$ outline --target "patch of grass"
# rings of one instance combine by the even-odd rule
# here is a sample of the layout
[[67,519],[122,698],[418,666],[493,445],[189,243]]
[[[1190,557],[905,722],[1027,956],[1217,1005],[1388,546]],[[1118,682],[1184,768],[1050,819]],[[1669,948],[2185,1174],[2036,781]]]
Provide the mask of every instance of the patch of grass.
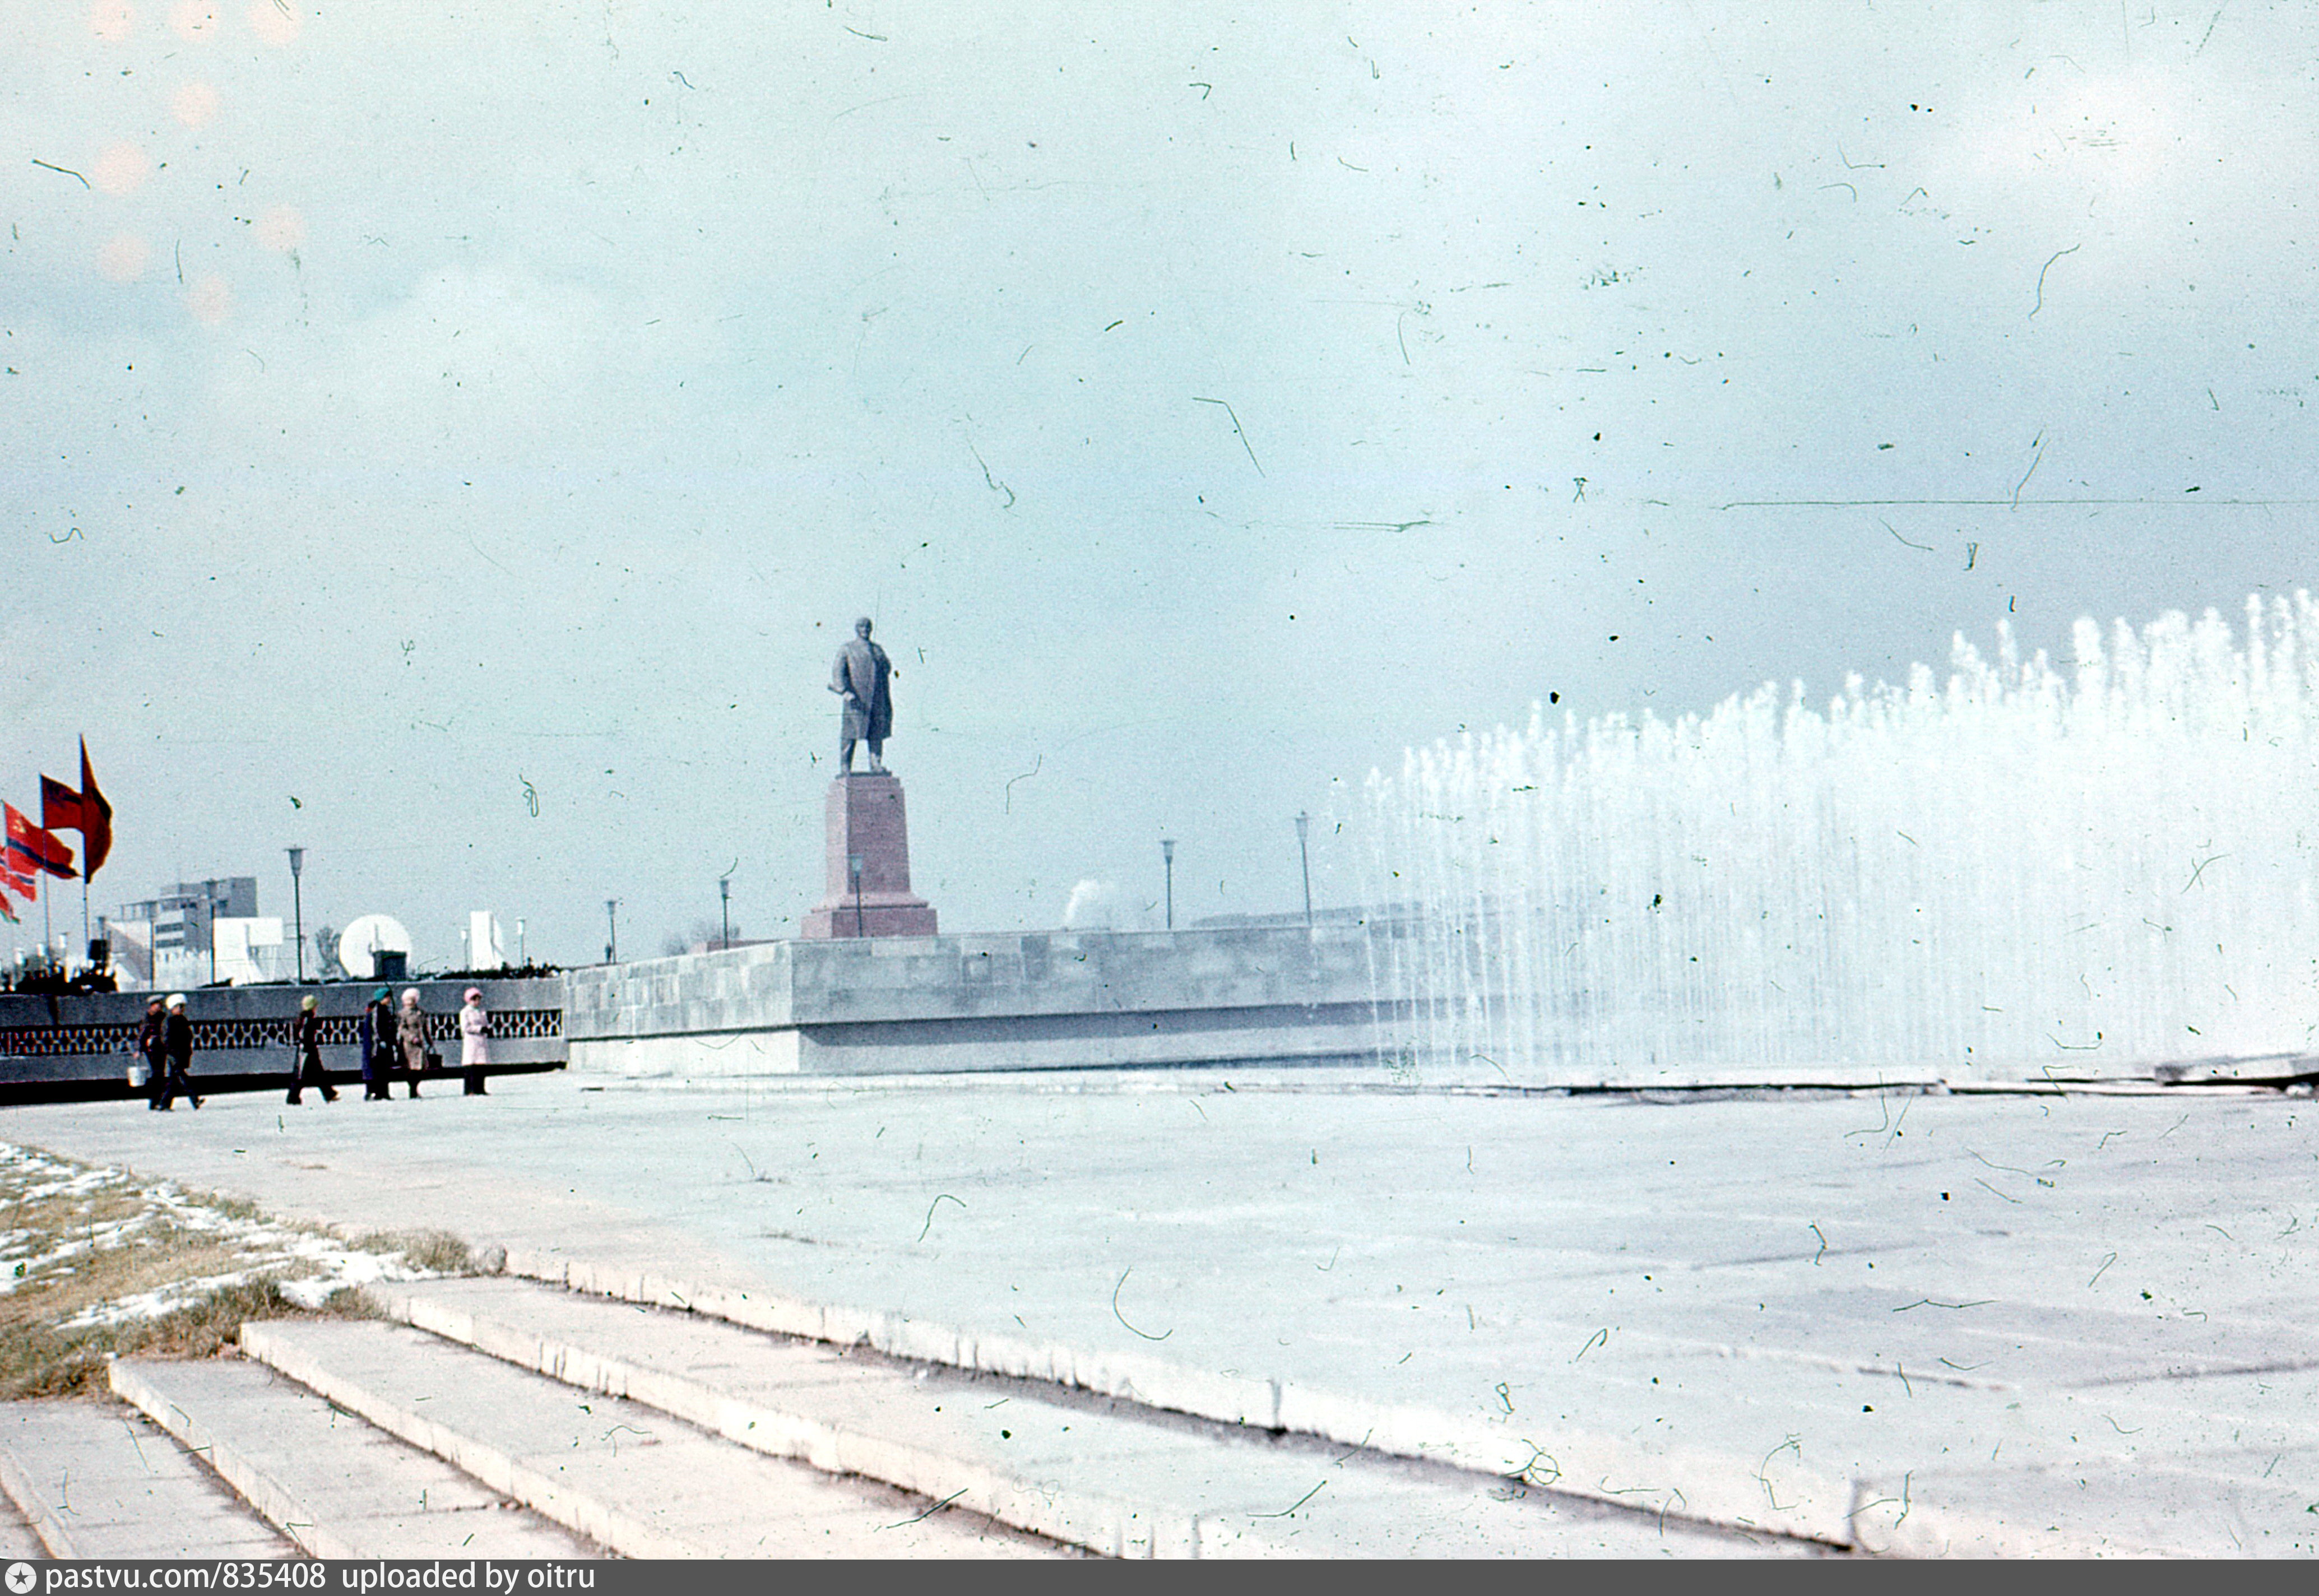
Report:
[[23,1323],[63,1324],[87,1309],[180,1283],[218,1278],[246,1271],[250,1267],[243,1249],[213,1239],[191,1236],[172,1227],[154,1227],[133,1246],[102,1248],[81,1254],[67,1266],[41,1269],[0,1299],[0,1333]]
[[450,1232],[436,1230],[372,1232],[349,1244],[366,1251],[400,1255],[413,1267],[442,1275],[465,1275],[477,1272],[467,1242]]
[[378,1304],[359,1287],[350,1285],[338,1287],[327,1296],[314,1316],[330,1318],[363,1320],[382,1318]]
[[335,1292],[320,1311],[302,1308],[283,1294],[275,1279],[266,1278],[221,1287],[184,1306],[156,1318],[65,1331],[34,1320],[0,1327],[0,1398],[10,1400],[65,1397],[95,1398],[108,1393],[106,1365],[111,1356],[188,1359],[213,1357],[232,1345],[244,1321],[255,1319],[338,1317],[373,1318],[376,1311],[353,1288]]
[[[105,1363],[113,1356],[203,1358],[232,1345],[245,1320],[291,1316],[369,1317],[375,1310],[356,1288],[340,1287],[317,1309],[302,1308],[283,1287],[326,1268],[304,1245],[325,1239],[313,1226],[268,1220],[254,1203],[142,1183],[124,1171],[101,1169],[36,1150],[0,1145],[0,1399],[102,1394],[107,1387]],[[467,1268],[466,1249],[455,1236],[423,1231],[371,1239],[372,1250],[401,1254],[420,1267],[456,1274]]]
[[206,1282],[228,1288],[230,1276],[248,1276],[269,1249],[253,1246],[248,1237],[194,1227],[180,1214],[155,1206],[145,1194],[125,1179],[77,1192],[23,1196],[10,1207],[5,1249],[7,1290],[0,1297],[0,1338],[42,1327],[70,1339],[75,1318],[107,1304],[182,1285],[198,1294]]

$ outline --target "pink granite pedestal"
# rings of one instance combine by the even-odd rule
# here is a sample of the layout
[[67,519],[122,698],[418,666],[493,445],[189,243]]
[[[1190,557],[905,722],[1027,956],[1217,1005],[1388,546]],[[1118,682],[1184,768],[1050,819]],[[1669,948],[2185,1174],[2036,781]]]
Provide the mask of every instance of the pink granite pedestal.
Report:
[[[911,893],[904,797],[899,780],[889,772],[844,774],[833,780],[826,804],[826,894],[823,902],[806,915],[800,935],[808,939],[934,935],[937,914],[929,904]],[[857,856],[862,861],[858,888],[849,864]]]

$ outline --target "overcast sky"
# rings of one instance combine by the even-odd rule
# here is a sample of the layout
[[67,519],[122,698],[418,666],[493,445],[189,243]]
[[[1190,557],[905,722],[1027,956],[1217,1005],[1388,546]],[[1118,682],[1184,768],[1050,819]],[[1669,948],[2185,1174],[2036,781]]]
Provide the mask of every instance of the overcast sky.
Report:
[[[1577,715],[1692,712],[1773,679],[1820,699],[2013,626],[2058,653],[2079,614],[2140,620],[2306,584],[2319,380],[2309,240],[2319,15],[2305,5],[492,5],[0,0],[0,366],[6,552],[0,787],[23,808],[86,737],[120,835],[93,896],[100,913],[182,876],[257,874],[265,910],[287,913],[286,844],[307,846],[306,924],[394,913],[428,961],[454,960],[468,909],[526,918],[534,956],[593,960],[616,897],[626,956],[715,911],[722,870],[744,933],[786,935],[821,894],[822,806],[836,748],[829,658],[861,613],[899,666],[890,763],[907,785],[916,884],[952,931],[1054,927],[1081,879],[1158,903],[1160,836],[1178,838],[1178,919],[1298,906],[1295,813],[1337,814],[1410,744],[1525,717],[1550,692]],[[1315,890],[1325,905],[1354,891],[1349,846],[1315,826]]]

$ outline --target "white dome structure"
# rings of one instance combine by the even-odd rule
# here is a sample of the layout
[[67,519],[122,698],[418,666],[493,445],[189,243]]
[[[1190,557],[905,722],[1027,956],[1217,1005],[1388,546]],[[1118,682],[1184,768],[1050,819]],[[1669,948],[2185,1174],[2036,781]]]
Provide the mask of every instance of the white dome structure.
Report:
[[353,920],[339,935],[338,959],[352,978],[371,979],[376,972],[378,952],[399,952],[408,955],[412,946],[409,933],[396,919],[384,914],[365,914]]

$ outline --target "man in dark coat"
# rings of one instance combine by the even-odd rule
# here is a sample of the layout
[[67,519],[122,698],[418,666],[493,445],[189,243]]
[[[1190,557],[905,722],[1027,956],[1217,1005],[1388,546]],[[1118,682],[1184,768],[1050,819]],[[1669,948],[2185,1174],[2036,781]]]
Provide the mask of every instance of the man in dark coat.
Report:
[[840,695],[843,706],[841,730],[841,773],[852,774],[855,743],[866,740],[869,745],[869,767],[871,773],[884,773],[881,746],[891,732],[891,710],[889,683],[893,672],[885,651],[871,640],[872,623],[866,617],[854,622],[855,637],[840,650],[835,663],[830,690]]
[[296,1055],[296,1072],[293,1077],[286,1101],[293,1105],[301,1104],[302,1087],[310,1084],[319,1087],[326,1103],[335,1101],[337,1095],[322,1065],[319,1049],[322,1027],[316,997],[308,995],[302,1001],[302,1009],[293,1027],[293,1041]]
[[163,1041],[166,1066],[157,1106],[164,1112],[171,1109],[175,1095],[182,1091],[195,1110],[201,1106],[201,1099],[194,1090],[189,1078],[190,1057],[194,1047],[193,1029],[186,1013],[186,998],[179,993],[169,996]]
[[375,996],[374,1042],[377,1049],[376,1067],[379,1098],[383,1101],[390,1097],[389,1086],[401,1060],[400,1018],[389,988],[381,986]]
[[156,996],[149,1000],[135,1043],[136,1051],[146,1066],[149,1110],[158,1110],[164,1107],[162,1095],[167,1074],[167,1023],[162,998]]
[[383,986],[376,989],[359,1026],[365,1100],[388,1100],[389,1084],[399,1050],[397,1041],[397,1017],[392,1004],[390,988]]

